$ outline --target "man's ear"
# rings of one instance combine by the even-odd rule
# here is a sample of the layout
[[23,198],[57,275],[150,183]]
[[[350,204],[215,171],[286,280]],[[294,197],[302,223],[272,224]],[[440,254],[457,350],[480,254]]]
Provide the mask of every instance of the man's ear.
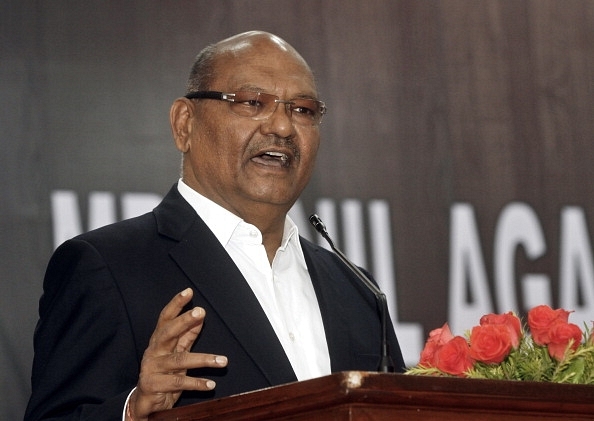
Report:
[[173,103],[170,110],[170,123],[173,136],[177,149],[183,153],[187,152],[190,146],[190,141],[192,129],[192,117],[195,111],[191,100],[184,98],[178,98]]

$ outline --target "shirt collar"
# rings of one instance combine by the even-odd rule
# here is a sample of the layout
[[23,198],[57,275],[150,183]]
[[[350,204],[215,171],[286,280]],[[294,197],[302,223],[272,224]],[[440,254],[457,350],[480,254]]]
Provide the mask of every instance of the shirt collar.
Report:
[[[225,248],[239,224],[248,224],[238,216],[197,192],[180,179],[177,184],[178,190],[182,196],[192,207],[202,219]],[[284,226],[283,239],[281,243],[280,250],[285,250],[287,246],[291,243],[296,246],[300,246],[298,227],[287,214]],[[301,247],[296,247],[296,250],[301,250]]]

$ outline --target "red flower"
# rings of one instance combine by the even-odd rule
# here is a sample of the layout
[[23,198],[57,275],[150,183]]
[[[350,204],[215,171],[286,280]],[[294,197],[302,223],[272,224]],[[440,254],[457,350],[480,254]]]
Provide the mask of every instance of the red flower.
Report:
[[497,364],[504,360],[509,354],[513,346],[509,328],[503,324],[486,324],[481,326],[476,326],[472,329],[470,337],[470,356],[474,359],[489,364]]
[[464,373],[473,367],[474,362],[469,353],[469,349],[467,341],[462,336],[457,336],[436,350],[434,357],[435,357],[435,367],[444,372],[461,377],[464,377]]
[[421,353],[419,365],[430,367],[435,367],[435,362],[434,355],[438,348],[442,346],[449,341],[454,338],[454,337],[447,323],[445,323],[441,328],[435,329],[431,331],[428,338],[424,348]]
[[519,346],[520,338],[522,334],[521,323],[519,318],[512,312],[510,312],[503,314],[488,314],[483,316],[480,320],[480,326],[491,325],[501,325],[505,326],[508,330],[510,335],[511,343],[513,348],[517,348]]
[[428,341],[435,342],[440,345],[443,345],[455,337],[454,336],[446,322],[441,328],[435,329],[430,332]]
[[528,323],[534,342],[539,345],[547,345],[550,341],[550,329],[558,322],[562,322],[567,323],[570,312],[563,309],[554,310],[545,305],[541,305],[535,307],[528,312]]
[[548,351],[550,356],[561,362],[564,358],[566,350],[571,341],[571,348],[574,352],[581,343],[582,335],[580,328],[576,325],[571,323],[557,322],[552,327],[550,330],[550,341],[547,346]]
[[425,367],[433,367],[450,374],[459,376],[463,376],[464,372],[471,368],[474,362],[469,355],[469,349],[467,341],[461,336],[454,337],[447,323],[445,323],[441,328],[435,329],[430,332],[429,337],[421,354],[419,365]]
[[420,355],[419,365],[425,367],[434,367],[435,365],[434,361],[435,357],[434,358],[435,353],[439,347],[436,342],[431,342],[427,341],[423,350]]

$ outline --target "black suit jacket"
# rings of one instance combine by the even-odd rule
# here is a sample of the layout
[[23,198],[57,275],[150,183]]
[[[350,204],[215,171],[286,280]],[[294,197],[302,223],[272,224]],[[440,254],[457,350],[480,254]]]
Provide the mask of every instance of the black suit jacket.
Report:
[[[32,379],[33,391],[24,420],[52,419],[120,420],[126,396],[137,383],[140,362],[161,310],[173,296],[189,286],[195,291],[190,306],[201,306],[207,311],[204,327],[192,351],[227,355],[230,361],[225,369],[199,369],[191,371],[190,375],[211,378],[218,384],[211,392],[183,392],[177,406],[295,381],[296,377],[273,329],[246,281],[225,250],[202,220],[182,197],[174,186],[158,207],[151,213],[86,233],[66,242],[56,250],[47,268],[39,310],[40,316],[34,337],[35,354]],[[333,254],[301,238],[303,251],[320,307],[330,354],[332,371],[357,370],[375,371],[379,362],[380,328],[375,299]],[[396,337],[390,325],[391,352],[398,371],[404,366]]]

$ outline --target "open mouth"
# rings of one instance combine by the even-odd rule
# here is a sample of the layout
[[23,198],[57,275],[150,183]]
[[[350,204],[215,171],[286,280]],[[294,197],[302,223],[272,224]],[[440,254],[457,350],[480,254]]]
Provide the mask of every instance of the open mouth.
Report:
[[290,158],[287,154],[280,152],[272,151],[268,151],[254,157],[253,160],[259,163],[266,165],[271,165],[276,166],[285,167],[289,166],[290,162]]

